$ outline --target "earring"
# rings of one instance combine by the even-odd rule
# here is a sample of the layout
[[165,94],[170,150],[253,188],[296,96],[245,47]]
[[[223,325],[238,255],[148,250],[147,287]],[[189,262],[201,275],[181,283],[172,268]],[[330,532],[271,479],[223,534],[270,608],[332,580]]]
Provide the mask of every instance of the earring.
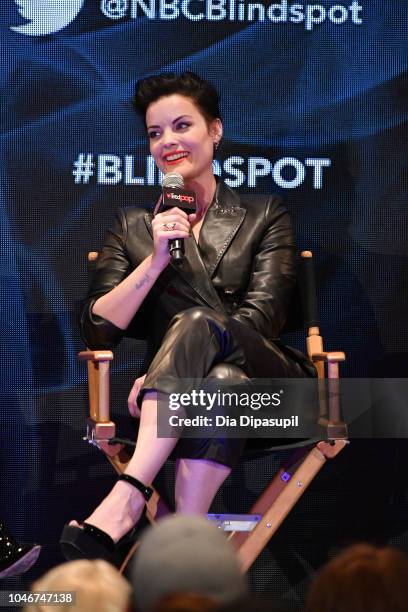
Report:
[[214,149],[217,150],[219,146],[220,142],[219,144],[219,141],[214,141]]

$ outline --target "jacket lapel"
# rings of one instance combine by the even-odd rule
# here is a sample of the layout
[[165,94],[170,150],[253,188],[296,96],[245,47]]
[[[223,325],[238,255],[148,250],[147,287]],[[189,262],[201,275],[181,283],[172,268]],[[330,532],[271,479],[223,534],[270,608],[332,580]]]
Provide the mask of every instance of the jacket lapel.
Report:
[[[200,250],[193,236],[185,241],[185,257],[179,265],[171,262],[173,268],[209,306],[225,313],[225,308],[214,287],[211,280],[223,256],[242,223],[245,216],[245,209],[239,206],[239,198],[222,182],[218,181],[217,188],[214,201],[207,212],[205,219],[201,228],[199,240]],[[151,222],[152,216],[148,212],[145,216],[146,227],[153,238]]]
[[240,206],[240,201],[238,196],[222,182],[218,181],[214,204],[209,208],[202,226],[199,239],[199,244],[206,270],[211,278],[213,277],[221,260],[233,240],[241,225],[245,217],[246,210]]
[[[172,267],[185,282],[211,307],[220,312],[225,313],[224,307],[219,297],[212,284],[200,255],[194,236],[191,236],[185,243],[185,256],[180,264],[170,263]],[[146,213],[144,217],[146,227],[153,240],[152,219],[152,213]]]
[[212,283],[202,258],[194,236],[191,236],[185,243],[185,256],[183,260],[179,265],[171,262],[172,266],[183,278],[201,297],[209,305],[219,311],[225,313],[224,307]]

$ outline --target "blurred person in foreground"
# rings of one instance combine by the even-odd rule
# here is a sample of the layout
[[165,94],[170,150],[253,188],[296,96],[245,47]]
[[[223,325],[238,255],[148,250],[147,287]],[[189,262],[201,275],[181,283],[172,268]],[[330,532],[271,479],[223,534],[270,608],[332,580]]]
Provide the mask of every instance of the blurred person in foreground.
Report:
[[168,595],[160,599],[158,603],[153,607],[152,612],[208,612],[212,611],[219,612],[219,606],[215,603],[213,599],[202,595],[198,595],[194,593],[173,593],[175,594]]
[[293,607],[290,607],[290,603],[286,604],[279,601],[259,599],[251,595],[245,597],[228,604],[216,604],[214,599],[200,595],[188,593],[176,593],[163,597],[154,607],[151,612],[252,612],[293,612]]
[[131,596],[131,586],[123,576],[110,564],[103,560],[76,560],[58,566],[49,571],[32,585],[31,592],[75,592],[75,605],[64,603],[53,605],[43,602],[29,605],[24,608],[24,612],[45,612],[54,611],[67,612],[71,610],[78,612],[128,612],[132,611]]
[[[172,515],[159,522],[157,527],[149,529],[142,538],[132,570],[132,583],[134,591],[135,609],[139,612],[149,612],[167,609],[157,607],[164,598],[177,594],[195,595],[210,601],[194,602],[193,610],[199,610],[198,605],[211,606],[211,602],[217,605],[232,603],[245,597],[248,593],[246,579],[242,574],[234,548],[227,540],[225,534],[202,517],[185,515]],[[212,607],[201,607],[202,612]],[[178,608],[167,608],[175,612]]]
[[325,565],[318,574],[314,580],[309,591],[306,602],[305,612],[406,612],[408,608],[408,557],[401,551],[388,547],[378,548],[368,544],[357,544],[347,549]]

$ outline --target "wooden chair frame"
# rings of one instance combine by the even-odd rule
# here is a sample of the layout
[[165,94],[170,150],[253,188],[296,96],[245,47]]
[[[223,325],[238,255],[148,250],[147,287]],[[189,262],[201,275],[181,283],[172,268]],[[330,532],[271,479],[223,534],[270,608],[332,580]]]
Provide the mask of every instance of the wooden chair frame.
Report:
[[[319,392],[319,405],[320,415],[319,422],[326,430],[326,437],[311,446],[304,447],[299,454],[299,448],[278,472],[250,510],[250,514],[261,514],[262,518],[251,532],[232,532],[229,538],[236,548],[243,572],[247,571],[275,533],[293,507],[322,468],[328,459],[334,458],[348,443],[346,424],[342,421],[339,394],[339,363],[345,360],[345,354],[341,352],[326,352],[323,348],[323,340],[318,326],[313,326],[308,329],[306,343],[308,356],[316,367],[319,379],[326,379],[330,390],[328,401],[322,388]],[[116,425],[110,418],[109,397],[109,367],[113,357],[113,352],[105,350],[87,350],[79,353],[79,359],[87,362],[89,399],[90,410],[87,425],[87,439],[105,454],[118,474],[123,473],[131,457],[124,444],[112,442],[116,436]],[[147,517],[154,524],[154,518],[170,512],[156,491],[148,503]],[[312,254],[306,250],[301,257],[311,258]],[[97,254],[89,253],[90,260],[96,259]]]

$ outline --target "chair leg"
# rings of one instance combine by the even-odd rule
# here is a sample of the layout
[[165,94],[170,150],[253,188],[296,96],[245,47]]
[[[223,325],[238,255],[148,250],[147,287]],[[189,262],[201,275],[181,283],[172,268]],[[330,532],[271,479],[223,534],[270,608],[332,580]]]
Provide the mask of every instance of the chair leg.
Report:
[[[349,442],[345,440],[337,440],[331,444],[326,442],[320,442],[310,450],[292,476],[286,483],[281,480],[282,484],[275,482],[280,478],[279,474],[275,477],[270,486],[272,490],[270,497],[272,503],[263,515],[262,519],[253,530],[246,537],[238,549],[238,555],[243,573],[247,571],[272,537],[301,496],[328,459],[335,457]],[[232,540],[237,543],[238,538]]]
[[126,449],[122,448],[116,455],[112,456],[106,455],[109,461],[118,475],[124,473],[131,458],[129,454]]
[[[288,481],[292,476],[298,465],[310,451],[311,446],[306,446],[295,450],[280,468],[263,492],[257,499],[255,503],[250,509],[249,514],[264,515],[272,505],[285,488]],[[251,533],[243,531],[241,532],[232,532],[228,538],[238,550]]]

